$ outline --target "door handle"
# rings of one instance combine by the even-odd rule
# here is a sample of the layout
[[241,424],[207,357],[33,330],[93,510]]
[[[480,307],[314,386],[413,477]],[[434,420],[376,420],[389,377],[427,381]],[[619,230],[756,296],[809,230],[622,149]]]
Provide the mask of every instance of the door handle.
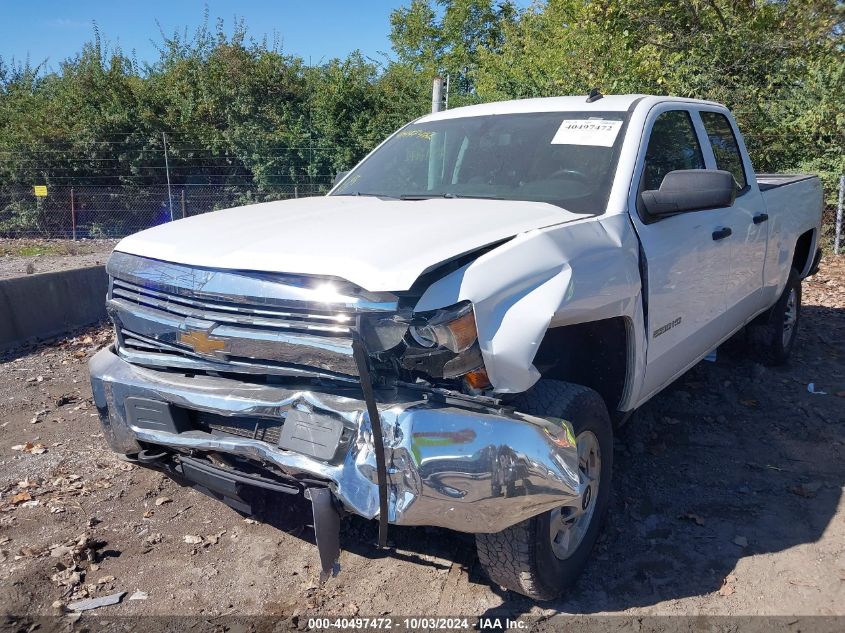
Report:
[[767,221],[769,218],[768,214],[764,213],[760,213],[762,214],[755,215],[753,218],[753,223],[756,225],[760,224]]
[[726,238],[732,234],[731,228],[727,227],[723,227],[716,230],[712,232],[712,240],[717,241]]

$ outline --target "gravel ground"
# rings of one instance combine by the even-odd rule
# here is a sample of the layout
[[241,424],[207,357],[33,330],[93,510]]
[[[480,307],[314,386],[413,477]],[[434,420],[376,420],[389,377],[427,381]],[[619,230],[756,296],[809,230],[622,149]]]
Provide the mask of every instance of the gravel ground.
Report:
[[[376,525],[352,518],[344,524],[340,575],[319,586],[317,553],[304,504],[285,505],[269,524],[246,519],[230,509],[155,472],[120,461],[106,448],[91,400],[86,367],[87,358],[111,340],[107,328],[92,329],[57,344],[24,351],[0,364],[0,605],[6,613],[26,617],[59,613],[71,600],[128,592],[120,604],[99,609],[97,615],[186,614],[211,620],[225,614],[267,614],[301,626],[307,616],[492,614],[621,613],[628,615],[845,615],[845,311],[845,262],[845,257],[804,284],[804,307],[798,343],[790,366],[771,369],[720,352],[717,363],[703,362],[641,410],[616,436],[614,492],[608,523],[583,577],[568,597],[539,605],[491,586],[477,563],[472,538],[438,529],[391,528],[395,550],[388,554],[375,551]],[[139,591],[146,599],[128,599]]]
[[10,239],[0,240],[0,279],[5,279],[32,274],[52,272],[104,264],[118,240],[84,240],[75,242],[70,240]]

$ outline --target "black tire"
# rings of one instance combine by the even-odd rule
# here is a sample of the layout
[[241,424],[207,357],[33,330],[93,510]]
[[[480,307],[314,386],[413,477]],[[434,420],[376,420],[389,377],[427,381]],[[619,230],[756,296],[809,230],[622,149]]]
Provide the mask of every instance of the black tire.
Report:
[[[786,363],[796,340],[800,321],[801,303],[801,279],[798,271],[792,267],[782,295],[772,307],[749,324],[747,331],[747,343],[750,354],[762,364],[771,366]],[[792,325],[787,336],[787,319],[792,319]],[[791,310],[794,314],[794,318],[789,314]]]
[[553,552],[550,531],[553,511],[536,516],[497,533],[475,535],[479,560],[492,581],[507,589],[537,600],[550,600],[558,596],[575,582],[583,569],[600,532],[609,501],[613,451],[612,426],[605,403],[596,392],[589,388],[559,381],[542,379],[530,390],[516,399],[514,405],[518,411],[534,415],[559,417],[568,420],[573,426],[576,438],[589,430],[597,440],[600,454],[599,484],[592,515],[581,542],[564,561]]

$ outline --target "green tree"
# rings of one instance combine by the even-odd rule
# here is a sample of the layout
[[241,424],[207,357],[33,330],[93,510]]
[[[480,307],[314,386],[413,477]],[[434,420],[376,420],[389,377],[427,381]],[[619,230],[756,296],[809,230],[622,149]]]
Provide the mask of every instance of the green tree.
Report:
[[391,15],[391,42],[400,62],[425,78],[428,84],[438,74],[449,75],[452,91],[456,98],[455,105],[478,101],[475,95],[475,77],[479,55],[483,52],[494,55],[499,52],[505,40],[505,29],[512,24],[517,14],[514,4],[509,0],[413,0],[409,6],[395,10]]
[[379,62],[356,53],[311,67],[272,41],[251,39],[242,21],[228,33],[221,22],[189,32],[162,33],[158,59],[144,65],[102,39],[95,25],[92,40],[53,73],[40,64],[0,62],[0,228],[41,223],[30,190],[32,184],[119,185],[144,195],[146,185],[165,183],[162,133],[167,134],[173,184],[217,184],[230,188],[232,204],[276,196],[288,183],[325,182],[337,171],[350,168],[392,131],[429,110],[432,76],[449,74],[451,81],[450,106],[501,99],[587,93],[594,86],[606,93],[657,93],[703,98],[725,103],[734,110],[758,171],[804,169],[822,174],[831,200],[837,176],[845,171],[845,3],[841,0],[547,0],[518,11],[511,0],[414,0],[391,14],[390,27],[395,59]]
[[482,100],[585,93],[594,86],[607,93],[641,93],[666,94],[713,100],[726,104],[735,113],[758,171],[809,168],[822,174],[832,197],[834,178],[845,169],[845,43],[843,39],[844,3],[838,0],[808,0],[741,2],[730,0],[618,0],[614,2],[553,0],[535,5],[504,26],[504,42],[497,51],[478,50],[477,93]]

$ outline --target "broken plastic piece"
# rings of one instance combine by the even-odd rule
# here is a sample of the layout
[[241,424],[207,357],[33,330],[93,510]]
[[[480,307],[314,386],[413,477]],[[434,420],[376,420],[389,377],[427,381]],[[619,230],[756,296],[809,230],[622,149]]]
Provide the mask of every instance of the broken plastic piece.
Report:
[[86,599],[71,603],[68,604],[68,609],[79,612],[95,609],[106,606],[117,604],[121,601],[126,592],[122,591],[111,595],[94,598]]
[[336,576],[340,570],[339,562],[340,546],[339,538],[340,528],[340,517],[333,504],[331,492],[325,488],[308,488],[305,493],[306,498],[311,499],[313,512],[315,537],[321,564],[320,583],[324,582],[331,576]]

